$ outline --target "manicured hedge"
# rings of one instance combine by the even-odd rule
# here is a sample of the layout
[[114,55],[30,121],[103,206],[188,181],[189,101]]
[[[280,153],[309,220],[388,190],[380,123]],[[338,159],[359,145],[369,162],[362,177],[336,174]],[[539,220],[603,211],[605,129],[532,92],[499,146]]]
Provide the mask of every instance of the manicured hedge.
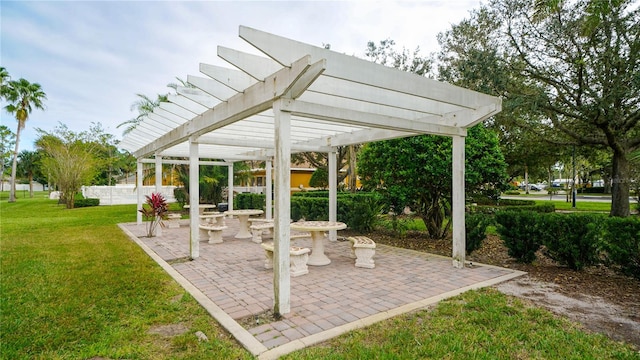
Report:
[[486,236],[486,227],[494,223],[493,217],[487,214],[481,213],[467,213],[465,217],[465,250],[467,255],[480,248]]
[[241,193],[237,194],[234,200],[234,209],[257,209],[266,210],[266,194]]
[[580,270],[587,266],[598,264],[604,258],[605,264],[628,275],[640,278],[640,219],[636,217],[621,218],[611,217],[601,214],[572,213],[568,214],[548,213],[539,213],[531,211],[516,211],[510,210],[497,212],[495,218],[497,225],[497,230],[508,250],[509,255],[521,262],[530,263],[536,259],[535,253],[543,244],[547,249],[549,256],[572,269]]
[[89,207],[94,206],[98,206],[100,201],[98,198],[91,198],[77,199],[78,198],[74,199],[74,208]]
[[551,213],[555,212],[555,205],[552,203],[546,203],[538,205],[523,205],[501,206],[487,206],[489,205],[478,206],[475,211],[487,214],[494,214],[499,211],[531,211],[541,213]]
[[640,218],[608,218],[602,227],[603,245],[603,249],[609,264],[619,268],[622,273],[640,279]]

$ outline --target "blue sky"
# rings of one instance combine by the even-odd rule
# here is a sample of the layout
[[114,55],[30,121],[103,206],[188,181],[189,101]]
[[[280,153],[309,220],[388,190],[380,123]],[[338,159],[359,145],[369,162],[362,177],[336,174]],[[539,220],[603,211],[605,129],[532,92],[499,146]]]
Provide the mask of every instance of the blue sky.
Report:
[[[199,75],[198,66],[201,62],[231,67],[216,56],[216,46],[220,45],[257,54],[253,48],[238,37],[238,26],[244,25],[314,45],[331,44],[332,50],[363,57],[367,42],[392,38],[398,46],[414,50],[418,45],[423,56],[438,50],[436,35],[469,16],[469,11],[481,5],[479,0],[422,1],[406,2],[380,1],[198,1],[1,1],[0,5],[0,64],[7,69],[13,79],[23,78],[41,84],[48,98],[45,111],[36,110],[32,113],[21,138],[20,149],[32,150],[37,127],[49,132],[60,122],[73,131],[87,131],[91,123],[101,123],[105,130],[120,139],[122,131],[117,125],[138,115],[130,109],[138,92],[155,98],[156,94],[168,92],[167,84],[175,81],[175,77],[186,79],[187,74]],[[16,121],[2,109],[0,113],[0,123],[15,131]]]

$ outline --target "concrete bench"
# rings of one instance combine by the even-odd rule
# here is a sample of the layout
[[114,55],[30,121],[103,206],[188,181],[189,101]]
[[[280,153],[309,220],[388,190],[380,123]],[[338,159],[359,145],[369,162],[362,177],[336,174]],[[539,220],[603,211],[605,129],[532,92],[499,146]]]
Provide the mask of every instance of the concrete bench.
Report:
[[262,236],[266,231],[268,235],[274,228],[274,223],[272,222],[254,222],[254,224],[250,226],[250,228],[252,235],[252,241],[256,243],[262,243]]
[[216,225],[211,224],[211,225],[199,225],[200,231],[200,238],[208,238],[210,244],[217,244],[223,242],[222,235],[222,231],[228,228],[227,226],[222,226]]
[[175,213],[170,213],[168,214],[167,215],[167,223],[166,221],[167,228],[179,228],[180,224],[181,214]]
[[[309,273],[307,263],[309,255],[310,249],[300,247],[292,246],[289,253],[290,257],[290,275],[293,277],[300,276]],[[266,260],[265,258],[265,269],[273,269],[273,260],[274,246],[273,242],[268,242],[260,244],[265,251]]]
[[375,264],[373,258],[375,254],[375,250],[376,246],[375,242],[369,238],[364,236],[354,236],[347,239],[351,242],[351,257],[356,259],[355,266],[365,268],[374,268]]

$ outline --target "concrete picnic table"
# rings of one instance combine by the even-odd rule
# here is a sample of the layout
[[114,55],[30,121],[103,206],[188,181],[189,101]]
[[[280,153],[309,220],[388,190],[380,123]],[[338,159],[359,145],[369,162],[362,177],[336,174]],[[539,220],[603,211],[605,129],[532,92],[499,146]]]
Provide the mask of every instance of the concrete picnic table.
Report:
[[[207,209],[215,209],[216,207],[216,205],[212,204],[199,204],[199,215],[203,215],[204,211]],[[182,206],[186,209],[190,209],[190,205],[187,204],[187,205]]]
[[290,224],[291,230],[302,231],[306,231],[310,232],[312,241],[312,251],[307,264],[317,266],[327,265],[331,263],[331,260],[324,254],[324,232],[331,230],[338,230],[345,229],[347,225],[341,222],[317,221],[301,221]]
[[230,215],[234,215],[238,217],[239,221],[239,230],[235,237],[236,238],[252,238],[252,234],[250,232],[248,218],[253,215],[260,215],[264,213],[264,210],[254,209],[239,209],[237,210],[228,210],[223,214]]

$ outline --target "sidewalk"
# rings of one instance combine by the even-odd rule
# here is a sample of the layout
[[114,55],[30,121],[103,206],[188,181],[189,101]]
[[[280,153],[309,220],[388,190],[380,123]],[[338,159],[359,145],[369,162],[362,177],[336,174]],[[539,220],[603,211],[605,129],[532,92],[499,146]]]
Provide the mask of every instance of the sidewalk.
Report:
[[[374,258],[376,267],[372,269],[356,268],[350,254],[349,241],[326,242],[325,253],[333,262],[325,266],[309,266],[309,274],[291,278],[291,311],[278,321],[260,323],[261,315],[273,308],[273,272],[264,268],[264,253],[260,245],[248,239],[234,239],[238,224],[237,219],[227,219],[228,229],[223,232],[224,243],[212,245],[205,242],[200,242],[200,257],[192,261],[185,260],[189,255],[189,230],[186,224],[178,229],[163,229],[161,237],[145,238],[145,225],[121,224],[121,228],[202,304],[247,350],[262,359],[271,359],[394,316],[421,308],[471,289],[489,286],[525,274],[514,270],[479,264],[462,269],[453,268],[451,259],[425,253],[378,244]],[[311,239],[295,239],[292,244],[311,248]],[[251,323],[245,330],[238,322]]]

